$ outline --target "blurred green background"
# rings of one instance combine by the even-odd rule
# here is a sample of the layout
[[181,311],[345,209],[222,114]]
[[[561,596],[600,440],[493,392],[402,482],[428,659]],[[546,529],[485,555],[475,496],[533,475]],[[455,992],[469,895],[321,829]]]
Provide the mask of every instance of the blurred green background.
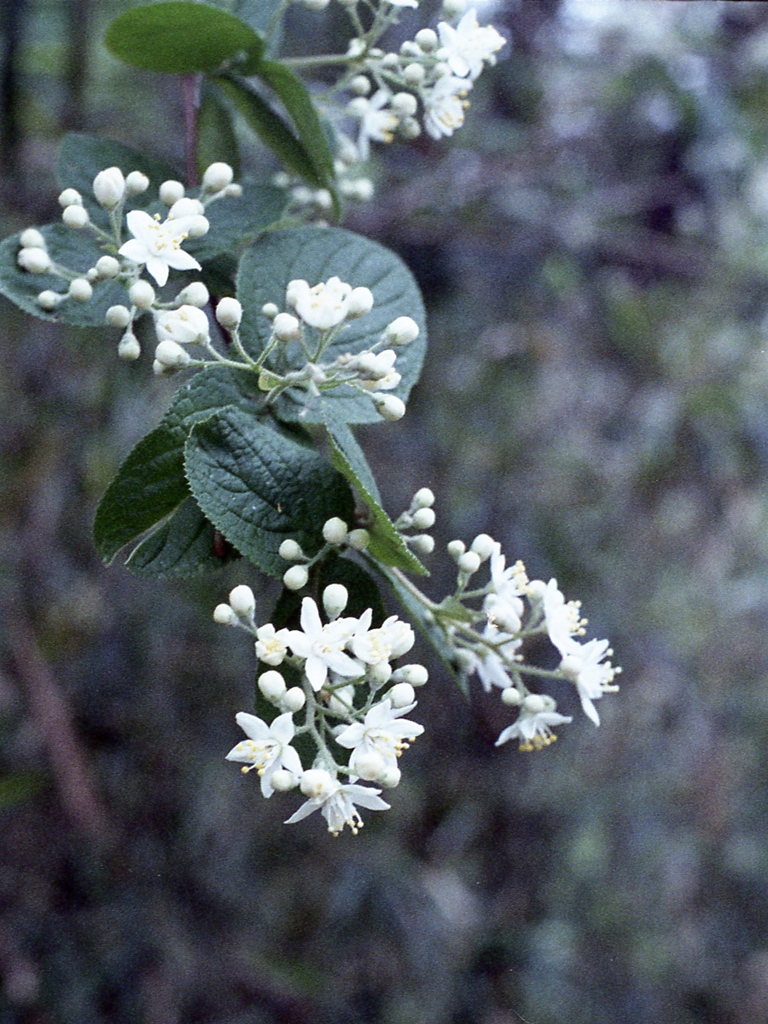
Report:
[[[368,815],[363,834],[333,839],[315,819],[284,829],[287,801],[269,800],[222,757],[239,738],[233,714],[252,708],[252,655],[248,638],[212,625],[211,610],[235,582],[259,583],[246,566],[190,583],[154,584],[99,565],[89,537],[95,503],[123,456],[165,407],[173,384],[152,378],[147,359],[128,367],[116,360],[114,337],[35,322],[0,300],[2,375],[0,379],[0,630],[0,1024],[726,1024],[768,1022],[768,454],[768,4],[693,0],[508,0],[480,13],[515,42],[476,84],[466,125],[451,139],[377,149],[377,198],[348,212],[345,224],[384,242],[405,257],[425,291],[431,326],[429,366],[402,422],[362,433],[390,511],[397,515],[420,485],[437,492],[438,544],[429,591],[440,598],[451,583],[444,543],[488,530],[537,577],[555,575],[568,596],[582,599],[592,635],[610,637],[624,671],[621,694],[603,699],[596,730],[563,692],[560,710],[577,714],[554,747],[534,755],[492,745],[510,715],[492,695],[464,700],[435,665],[416,714],[428,729],[403,759],[404,776],[387,815]],[[66,129],[99,132],[181,162],[181,98],[177,81],[119,66],[102,47],[103,28],[128,0],[6,0],[0,11],[2,42],[1,234],[56,217],[55,150]],[[288,36],[316,39],[330,15],[294,11]],[[261,589],[261,618],[269,619],[271,592]],[[408,14],[404,34],[425,20]]]

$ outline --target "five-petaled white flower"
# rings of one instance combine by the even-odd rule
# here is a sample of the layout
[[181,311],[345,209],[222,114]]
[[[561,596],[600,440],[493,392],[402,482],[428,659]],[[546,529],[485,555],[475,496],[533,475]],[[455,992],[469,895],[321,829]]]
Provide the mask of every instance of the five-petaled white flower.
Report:
[[356,808],[356,804],[372,810],[389,810],[389,805],[379,797],[380,789],[374,789],[351,783],[343,785],[326,770],[314,768],[304,772],[300,785],[301,791],[309,799],[284,823],[289,824],[297,822],[319,809],[327,822],[329,831],[337,836],[347,824],[353,833],[357,833],[363,822]]
[[520,740],[519,749],[525,751],[539,750],[555,741],[556,737],[552,731],[552,726],[571,723],[571,716],[564,716],[556,712],[556,702],[550,696],[531,694],[523,700],[518,719],[500,733],[495,746],[501,745],[516,737]]
[[364,103],[360,103],[360,125],[357,142],[357,146],[361,161],[367,161],[370,154],[370,141],[386,143],[392,142],[399,123],[398,117],[387,105],[393,96],[387,89],[379,89]]
[[574,641],[573,636],[583,632],[583,624],[580,613],[580,604],[574,601],[566,602],[564,596],[557,586],[556,579],[551,579],[544,590],[542,599],[545,623],[550,640],[564,658]]
[[390,616],[377,629],[357,629],[351,641],[352,650],[355,656],[368,665],[376,665],[396,659],[410,650],[416,640],[412,627],[395,616]]
[[327,330],[343,322],[347,318],[349,296],[352,290],[350,285],[333,276],[326,282],[319,283],[311,287],[304,279],[291,282],[291,302],[297,314],[306,324],[321,330]]
[[352,749],[349,766],[354,773],[370,781],[380,778],[385,771],[397,767],[397,758],[409,745],[407,741],[414,739],[423,733],[424,729],[422,725],[401,718],[415,707],[415,703],[393,710],[390,699],[386,698],[368,711],[363,722],[352,723],[335,738],[341,746]]
[[471,9],[465,13],[455,28],[444,22],[438,23],[438,32],[443,53],[439,54],[447,63],[454,75],[463,78],[476,79],[482,71],[484,62],[495,63],[495,53],[505,45],[506,41],[492,25],[482,26],[478,25],[476,9]]
[[127,227],[134,237],[121,246],[119,253],[138,265],[146,265],[147,271],[156,281],[159,286],[163,286],[167,281],[170,268],[178,270],[202,269],[197,260],[181,248],[182,243],[188,236],[190,225],[199,219],[195,216],[171,217],[161,222],[158,217],[152,217],[142,210],[131,210],[126,216]]
[[344,650],[346,644],[360,624],[364,622],[370,623],[370,609],[359,620],[352,618],[338,619],[323,626],[315,600],[306,596],[302,602],[300,621],[301,630],[288,630],[287,641],[294,655],[305,659],[304,672],[314,691],[319,691],[326,681],[329,670],[344,678],[354,678],[363,675],[364,669],[359,662],[350,657]]
[[598,713],[592,702],[607,693],[616,692],[620,688],[612,683],[618,670],[609,662],[603,662],[604,657],[612,655],[608,640],[593,639],[585,644],[580,644],[571,639],[563,652],[560,668],[575,683],[584,713],[599,727],[600,721]]
[[274,790],[271,781],[273,773],[282,766],[297,777],[302,775],[302,767],[297,751],[289,745],[294,736],[294,726],[291,712],[279,716],[269,725],[256,716],[243,712],[236,714],[236,721],[249,738],[240,742],[226,755],[226,759],[245,763],[244,772],[256,769],[261,779],[261,788],[263,796],[269,798]]
[[288,650],[289,629],[284,628],[277,631],[272,623],[267,623],[256,630],[257,639],[255,646],[256,655],[259,660],[273,667],[279,666],[284,660]]
[[464,98],[473,85],[469,79],[457,77],[452,75],[445,75],[436,81],[430,89],[425,91],[424,100],[424,124],[429,135],[434,139],[438,139],[442,136],[450,136],[464,123],[465,109],[468,103]]

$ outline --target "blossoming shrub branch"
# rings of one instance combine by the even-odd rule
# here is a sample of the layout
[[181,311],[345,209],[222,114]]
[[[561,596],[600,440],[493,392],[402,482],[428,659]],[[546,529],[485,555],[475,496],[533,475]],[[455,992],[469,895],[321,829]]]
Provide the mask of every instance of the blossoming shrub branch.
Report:
[[[394,520],[383,509],[376,481],[353,432],[354,425],[402,419],[424,359],[427,330],[419,288],[402,260],[379,244],[328,223],[345,198],[370,199],[372,185],[360,172],[373,144],[413,138],[424,128],[435,139],[460,128],[473,83],[505,41],[458,0],[445,0],[443,18],[391,52],[378,46],[404,7],[416,7],[416,0],[342,1],[351,26],[343,53],[293,59],[272,54],[284,3],[241,5],[242,18],[205,3],[170,0],[131,9],[116,19],[106,37],[113,52],[133,65],[181,75],[187,101],[187,185],[172,167],[113,141],[78,134],[65,137],[59,155],[61,221],[22,231],[0,244],[0,292],[35,317],[102,329],[124,360],[137,362],[149,347],[152,370],[158,377],[184,376],[165,415],[128,455],[99,505],[94,530],[97,549],[107,564],[128,547],[126,565],[138,574],[159,579],[195,575],[240,558],[284,586],[270,621],[261,621],[252,587],[240,583],[214,611],[215,621],[251,634],[257,662],[256,713],[242,711],[235,717],[245,736],[226,756],[258,775],[264,798],[299,790],[305,801],[287,809],[290,824],[318,810],[333,833],[360,829],[364,811],[388,809],[382,794],[400,783],[400,756],[425,728],[411,717],[428,670],[408,658],[418,628],[463,690],[475,675],[514,715],[496,744],[517,740],[521,751],[541,750],[555,740],[555,728],[571,722],[546,690],[572,687],[589,719],[600,724],[595,702],[617,688],[607,640],[583,640],[586,622],[553,581],[530,580],[521,561],[509,565],[499,543],[487,534],[447,545],[457,571],[453,591],[436,602],[415,583],[434,547],[435,496],[424,486]],[[284,167],[270,183],[240,178],[233,122],[241,117],[271,148]],[[321,65],[339,70],[335,85],[311,94],[298,75]],[[528,659],[534,640],[544,636],[557,656],[550,669]],[[406,619],[386,613],[379,585],[401,603]],[[329,0],[305,0],[318,12]]]

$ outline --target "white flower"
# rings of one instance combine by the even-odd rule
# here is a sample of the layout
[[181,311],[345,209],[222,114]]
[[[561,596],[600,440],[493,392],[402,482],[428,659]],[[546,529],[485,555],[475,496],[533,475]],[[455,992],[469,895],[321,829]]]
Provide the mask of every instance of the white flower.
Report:
[[619,687],[612,684],[618,670],[609,662],[603,663],[603,659],[611,654],[608,641],[594,639],[582,645],[571,639],[567,647],[560,665],[561,670],[573,681],[576,686],[584,713],[599,727],[600,721],[599,716],[592,702],[607,693],[618,691]]
[[438,139],[442,136],[451,136],[464,122],[465,107],[468,103],[463,98],[472,87],[470,80],[445,74],[429,90],[425,90],[424,101],[425,110],[424,123],[428,134],[434,139]]
[[156,332],[159,340],[169,340],[181,344],[200,344],[209,341],[209,324],[207,316],[203,310],[195,306],[185,304],[176,309],[162,312],[155,315],[155,322]]
[[346,318],[348,310],[348,298],[352,290],[351,286],[335,276],[310,288],[306,281],[298,280],[291,283],[290,301],[299,317],[307,324],[321,330],[326,330],[343,322]]
[[502,731],[496,742],[496,747],[516,738],[520,739],[519,749],[525,751],[539,750],[555,741],[556,737],[551,730],[552,726],[571,723],[571,716],[564,716],[556,712],[556,702],[549,696],[530,695],[522,701],[519,717],[514,723]]
[[288,645],[296,656],[306,659],[304,671],[314,691],[319,691],[326,681],[329,669],[342,677],[349,678],[360,677],[363,673],[362,666],[342,650],[361,620],[345,618],[323,625],[315,600],[306,596],[302,601],[300,622],[302,630],[287,630]]
[[471,9],[465,13],[455,28],[445,22],[439,22],[438,29],[441,46],[446,53],[438,55],[447,62],[454,75],[463,78],[476,79],[482,71],[484,62],[495,63],[495,53],[505,45],[506,41],[492,25],[478,26],[476,9]]
[[246,713],[238,713],[235,720],[249,738],[239,743],[225,756],[227,760],[245,762],[244,772],[256,769],[261,779],[261,788],[263,796],[269,798],[274,790],[271,781],[271,777],[277,769],[284,768],[296,776],[302,775],[302,766],[297,752],[290,744],[295,732],[291,713],[286,713],[279,716],[269,725],[256,716]]
[[390,390],[397,387],[401,380],[401,374],[394,369],[397,356],[394,350],[388,349],[374,355],[372,354],[368,364],[361,368],[361,385],[368,390]]
[[283,661],[287,653],[288,647],[289,629],[281,629],[276,631],[273,624],[267,623],[256,630],[257,639],[255,646],[256,655],[259,660],[273,667],[280,665]]
[[485,692],[490,692],[494,685],[503,690],[514,685],[508,673],[505,662],[511,660],[522,641],[499,631],[493,624],[487,623],[482,636],[502,645],[493,650],[488,650],[479,657],[477,668],[477,673],[481,680]]
[[416,640],[412,627],[395,616],[390,616],[379,628],[357,632],[352,638],[352,650],[357,658],[369,665],[375,665],[393,660],[410,650]]
[[134,237],[121,246],[119,253],[135,263],[146,266],[147,270],[161,287],[168,279],[169,268],[179,270],[202,269],[198,262],[181,248],[182,243],[188,236],[189,228],[196,217],[169,218],[161,222],[158,217],[153,218],[142,210],[131,210],[126,216],[127,226]]
[[568,653],[571,646],[574,642],[573,635],[583,631],[579,602],[566,602],[564,596],[557,586],[557,580],[551,579],[544,589],[542,599],[546,628],[551,641],[563,657]]
[[385,143],[391,143],[400,121],[397,116],[387,105],[393,96],[387,89],[379,89],[370,99],[364,100],[359,104],[360,110],[360,126],[357,142],[360,160],[364,162],[368,160],[370,153],[370,140]]
[[319,808],[327,822],[329,831],[337,836],[347,824],[355,835],[363,824],[355,805],[374,810],[389,810],[389,805],[379,797],[380,790],[353,784],[343,785],[324,769],[311,769],[303,773],[301,781],[301,792],[309,798],[285,823],[290,824],[301,820]]
[[354,773],[372,782],[381,776],[386,769],[397,767],[397,758],[409,745],[408,741],[422,734],[424,730],[420,724],[406,720],[400,717],[414,709],[415,702],[393,710],[391,701],[388,697],[368,710],[363,723],[352,723],[335,738],[340,745],[352,750],[349,766]]

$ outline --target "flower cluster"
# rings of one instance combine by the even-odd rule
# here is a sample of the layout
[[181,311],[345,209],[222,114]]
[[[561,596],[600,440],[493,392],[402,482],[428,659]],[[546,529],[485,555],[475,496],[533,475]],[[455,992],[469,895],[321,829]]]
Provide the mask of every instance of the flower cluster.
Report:
[[[201,237],[209,231],[209,222],[204,214],[208,204],[221,198],[242,194],[241,186],[233,182],[233,168],[221,162],[210,165],[205,171],[198,197],[187,196],[183,183],[170,179],[159,184],[157,205],[162,209],[151,214],[143,209],[125,209],[127,203],[148,191],[150,179],[138,169],[125,175],[118,166],[106,168],[95,176],[92,187],[95,203],[108,214],[108,230],[94,223],[81,194],[74,188],[65,188],[59,196],[63,224],[73,230],[88,232],[105,253],[85,272],[77,272],[51,260],[43,233],[32,227],[21,233],[17,264],[28,273],[50,275],[67,283],[66,291],[46,287],[37,296],[38,305],[47,312],[54,312],[65,301],[89,303],[99,282],[117,282],[125,287],[126,301],[109,307],[106,314],[107,323],[124,331],[117,350],[121,358],[131,361],[140,357],[140,346],[134,331],[134,321],[148,310],[154,315],[159,343],[154,365],[155,373],[165,373],[190,363],[189,356],[179,345],[192,343],[209,347],[208,320],[202,309],[210,299],[203,282],[192,282],[169,302],[160,301],[154,288],[166,286],[170,271],[201,270],[199,262],[182,247],[187,240]],[[155,284],[141,276],[145,270]],[[132,236],[124,241],[125,230]]]
[[[299,629],[277,628],[270,622],[258,627],[254,620],[255,602],[251,589],[241,584],[230,593],[229,602],[214,609],[215,621],[244,628],[254,636],[256,659],[268,668],[257,677],[260,695],[275,709],[271,723],[251,714],[240,713],[235,718],[247,737],[229,752],[227,759],[243,763],[243,772],[258,771],[264,797],[298,787],[307,800],[286,821],[292,824],[318,809],[335,835],[348,825],[355,834],[363,823],[357,807],[383,811],[389,807],[380,797],[381,789],[397,787],[401,776],[397,760],[412,740],[423,732],[422,726],[404,717],[416,707],[414,688],[427,682],[427,672],[418,663],[395,669],[391,663],[406,654],[414,644],[413,628],[393,615],[374,628],[371,608],[358,617],[344,616],[349,594],[342,584],[331,584],[323,590],[324,623],[316,602],[308,596],[302,600]],[[293,741],[305,736],[315,749],[311,764],[305,767]],[[288,686],[284,678],[289,672],[300,675],[300,685]],[[303,721],[297,725],[293,716],[303,712]],[[357,780],[377,784],[379,788],[360,785]]]

